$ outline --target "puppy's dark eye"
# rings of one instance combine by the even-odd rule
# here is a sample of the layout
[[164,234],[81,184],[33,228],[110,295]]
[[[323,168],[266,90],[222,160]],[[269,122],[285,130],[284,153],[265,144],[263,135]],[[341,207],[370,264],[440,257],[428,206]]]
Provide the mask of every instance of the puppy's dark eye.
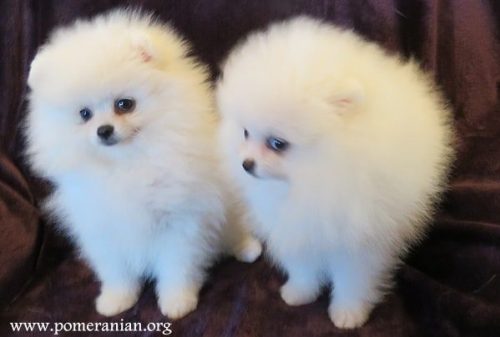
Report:
[[120,98],[122,99],[117,99],[114,104],[115,113],[120,114],[129,113],[133,111],[135,109],[136,103],[134,99],[126,98]]
[[87,121],[91,119],[93,115],[92,111],[88,108],[84,108],[79,111],[82,120],[86,122]]
[[286,150],[289,146],[289,143],[285,140],[280,138],[274,137],[268,137],[266,140],[266,146],[273,151],[278,152],[282,152]]
[[246,129],[244,129],[244,137],[246,140],[249,136],[248,130]]

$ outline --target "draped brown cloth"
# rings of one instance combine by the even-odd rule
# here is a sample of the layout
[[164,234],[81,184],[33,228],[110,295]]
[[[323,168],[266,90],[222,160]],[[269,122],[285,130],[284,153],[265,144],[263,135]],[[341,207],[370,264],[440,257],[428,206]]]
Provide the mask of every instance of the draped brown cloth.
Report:
[[[500,336],[500,5],[498,0],[168,0],[132,1],[85,0],[0,0],[0,204],[0,336],[24,336],[53,335],[48,333],[12,332],[9,322],[135,322],[167,322],[157,307],[153,287],[149,283],[136,307],[114,318],[105,318],[95,313],[94,300],[98,293],[99,285],[91,270],[77,257],[72,247],[43,216],[37,206],[50,187],[30,173],[22,157],[23,143],[21,122],[26,112],[26,79],[31,59],[52,28],[80,17],[87,17],[120,5],[138,6],[154,12],[162,19],[170,22],[194,44],[193,53],[210,65],[215,80],[220,63],[233,45],[248,32],[264,27],[270,22],[301,14],[311,15],[354,30],[391,51],[416,59],[433,74],[450,101],[458,134],[458,160],[453,171],[451,185],[427,239],[411,253],[397,274],[395,290],[374,311],[368,323],[362,328],[351,331],[337,330],[328,318],[326,292],[316,303],[299,307],[287,307],[279,297],[279,288],[285,277],[263,258],[251,266],[227,258],[211,270],[209,280],[201,292],[198,310],[172,325],[173,336],[274,337],[315,336],[423,336]],[[119,332],[75,332],[64,334],[70,336],[119,336]],[[133,332],[128,336],[161,336],[161,332]]]

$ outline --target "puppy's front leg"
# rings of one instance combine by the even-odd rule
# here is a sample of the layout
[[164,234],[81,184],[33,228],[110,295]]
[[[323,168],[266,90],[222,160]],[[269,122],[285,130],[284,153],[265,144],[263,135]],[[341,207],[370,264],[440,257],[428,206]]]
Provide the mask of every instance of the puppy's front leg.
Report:
[[313,261],[308,261],[300,257],[288,257],[282,260],[283,265],[287,272],[288,276],[287,282],[281,287],[280,291],[282,299],[289,305],[293,306],[297,306],[310,303],[316,300],[320,289],[320,281],[317,269]]
[[157,287],[158,303],[162,314],[167,316],[171,319],[179,319],[192,311],[196,308],[198,301],[198,294],[205,277],[205,269],[211,257],[212,248],[208,238],[203,237],[204,230],[203,225],[199,219],[193,218],[184,218],[176,221],[172,221],[167,225],[171,228],[161,240],[161,246],[155,268],[155,272],[157,280]]
[[250,263],[255,261],[262,253],[262,245],[259,240],[252,235],[246,226],[245,219],[248,223],[250,221],[249,217],[244,217],[243,212],[236,205],[228,209],[227,220],[223,226],[221,235],[223,247],[226,252],[232,255],[237,259],[242,262]]
[[391,268],[394,264],[388,254],[384,254],[379,252],[366,250],[341,254],[337,254],[334,258],[334,263],[332,269],[333,286],[331,303],[329,307],[329,315],[336,327],[349,329],[358,327],[364,324],[368,319],[374,305],[379,302],[384,290],[389,284]]
[[96,311],[102,315],[107,316],[113,316],[122,312],[130,308],[136,303],[139,296],[141,287],[139,277],[127,269],[124,259],[117,256],[110,252],[104,254],[100,254],[99,258],[96,257],[90,261],[94,268],[101,282],[101,291],[96,300]]

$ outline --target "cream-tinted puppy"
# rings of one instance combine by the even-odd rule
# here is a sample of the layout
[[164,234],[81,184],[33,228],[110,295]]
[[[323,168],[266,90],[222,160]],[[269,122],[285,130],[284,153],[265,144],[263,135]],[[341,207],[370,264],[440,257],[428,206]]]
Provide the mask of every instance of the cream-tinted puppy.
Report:
[[271,26],[267,31],[255,33],[233,51],[224,65],[217,93],[218,102],[223,118],[220,138],[229,171],[242,188],[257,220],[255,232],[266,241],[270,257],[288,273],[288,280],[281,290],[281,296],[289,305],[301,305],[315,300],[323,283],[333,283],[329,314],[334,324],[341,328],[353,328],[361,325],[367,320],[372,309],[390,285],[394,270],[408,249],[422,238],[439,195],[443,188],[453,153],[449,112],[429,79],[412,63],[406,63],[352,33],[312,19],[303,17]]
[[245,261],[252,261],[259,256],[261,248],[259,243],[249,235],[240,222],[243,209],[221,177],[215,139],[216,123],[211,92],[204,67],[188,56],[188,46],[171,28],[137,12],[119,10],[87,21],[79,21],[68,27],[56,30],[37,54],[31,66],[28,82],[31,88],[29,113],[26,123],[29,159],[35,171],[53,181],[56,189],[45,204],[76,242],[83,256],[95,270],[102,284],[96,307],[98,312],[105,315],[114,315],[131,307],[137,301],[143,277],[156,278],[160,310],[173,319],[181,317],[195,308],[207,268],[221,251],[230,252]]

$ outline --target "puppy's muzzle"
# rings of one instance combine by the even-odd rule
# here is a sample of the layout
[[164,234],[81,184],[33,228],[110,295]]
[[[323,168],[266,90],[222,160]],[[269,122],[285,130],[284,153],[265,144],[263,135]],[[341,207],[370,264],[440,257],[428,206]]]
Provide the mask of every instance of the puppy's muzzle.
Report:
[[112,125],[106,124],[108,125],[103,125],[98,127],[97,132],[97,134],[101,142],[105,145],[112,145],[118,142],[114,136],[114,128]]

